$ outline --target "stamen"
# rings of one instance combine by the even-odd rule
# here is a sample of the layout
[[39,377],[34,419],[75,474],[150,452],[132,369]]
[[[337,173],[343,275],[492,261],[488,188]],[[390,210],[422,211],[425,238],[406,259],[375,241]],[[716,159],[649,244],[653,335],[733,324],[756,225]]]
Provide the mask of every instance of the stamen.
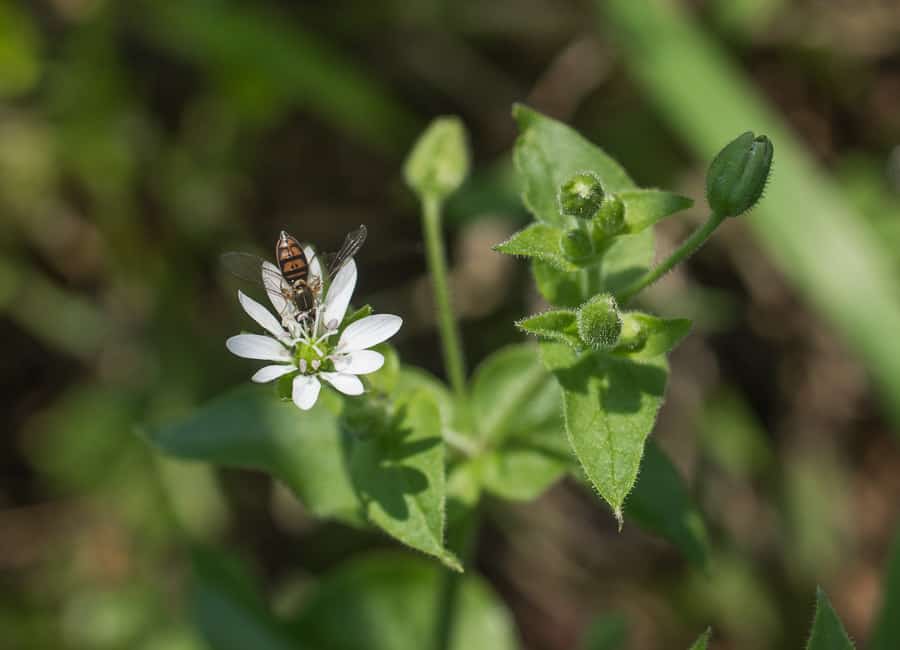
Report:
[[312,360],[311,364],[314,371],[317,371],[321,365],[321,362],[317,359],[313,360]]
[[300,359],[298,366],[301,373],[305,374],[307,370],[307,361],[304,359]]

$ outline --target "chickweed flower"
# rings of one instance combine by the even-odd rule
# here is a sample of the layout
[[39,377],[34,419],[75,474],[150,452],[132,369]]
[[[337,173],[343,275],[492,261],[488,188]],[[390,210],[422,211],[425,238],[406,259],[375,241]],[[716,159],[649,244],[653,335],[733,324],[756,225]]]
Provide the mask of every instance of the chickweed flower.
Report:
[[[308,410],[316,403],[323,380],[345,395],[361,395],[365,390],[359,376],[377,371],[384,363],[384,356],[370,348],[389,339],[401,328],[402,320],[399,316],[387,314],[370,315],[343,326],[346,314],[357,279],[357,266],[351,258],[337,273],[325,291],[324,299],[317,302],[314,316],[304,318],[293,304],[284,298],[277,281],[278,272],[275,266],[267,262],[262,274],[269,298],[276,312],[282,315],[280,320],[262,305],[239,291],[238,298],[244,310],[268,335],[240,334],[226,340],[227,350],[242,358],[274,362],[259,369],[250,379],[262,384],[293,373],[292,400],[299,409]],[[312,284],[323,281],[321,268],[311,248],[305,247],[307,258],[311,260],[308,281]]]

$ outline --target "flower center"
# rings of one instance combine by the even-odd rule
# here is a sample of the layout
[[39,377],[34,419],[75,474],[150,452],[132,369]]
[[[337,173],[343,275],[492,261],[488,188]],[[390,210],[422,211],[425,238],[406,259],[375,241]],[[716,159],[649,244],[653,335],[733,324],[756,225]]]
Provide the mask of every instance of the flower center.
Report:
[[300,340],[294,345],[293,352],[295,362],[297,367],[302,374],[315,374],[322,371],[330,372],[334,370],[334,365],[330,356],[332,351],[332,347],[327,340],[321,338],[317,340]]

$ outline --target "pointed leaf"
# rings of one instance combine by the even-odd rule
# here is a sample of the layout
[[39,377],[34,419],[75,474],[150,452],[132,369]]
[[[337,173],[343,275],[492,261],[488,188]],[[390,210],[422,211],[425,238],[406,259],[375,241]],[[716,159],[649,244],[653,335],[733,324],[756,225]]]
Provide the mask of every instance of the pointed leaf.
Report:
[[397,407],[397,415],[386,431],[353,441],[350,462],[352,478],[368,520],[407,545],[439,558],[453,568],[461,570],[459,563],[444,547],[445,504],[446,494],[444,458],[440,413],[434,400],[424,392],[419,392]]
[[712,634],[712,629],[708,628],[695,642],[691,647],[690,650],[707,650],[709,641]]
[[494,494],[508,499],[529,500],[538,496],[564,474],[572,466],[573,460],[565,438],[561,409],[561,394],[558,384],[540,361],[537,347],[532,345],[518,345],[507,347],[491,355],[477,369],[472,382],[471,411],[481,445],[487,449],[477,459],[477,471],[485,488]]
[[[620,345],[614,350],[615,354],[634,359],[650,359],[665,354],[675,348],[688,333],[691,326],[691,321],[687,319],[665,319],[639,312],[624,312],[622,316],[623,325]],[[635,337],[631,337],[634,332],[640,333]]]
[[[435,631],[438,627],[439,606],[444,577],[438,567],[413,556],[385,553],[379,553],[352,560],[325,577],[307,602],[292,629],[296,637],[315,647],[333,650],[417,650],[436,647]],[[476,648],[495,650],[515,650],[518,645],[512,617],[485,580],[471,573],[459,577],[448,650],[468,650]]]
[[565,257],[561,249],[560,240],[563,231],[559,228],[542,223],[535,223],[514,234],[507,240],[493,247],[497,251],[505,254],[536,259],[547,263],[561,271],[576,272],[580,268]]
[[898,528],[888,560],[888,565],[884,581],[881,609],[875,626],[870,650],[892,650],[900,647],[900,528]]
[[625,206],[625,219],[627,232],[634,234],[648,228],[668,216],[691,207],[693,203],[692,199],[671,192],[655,189],[632,189],[619,192],[618,196],[623,202]]
[[709,541],[705,523],[681,476],[666,454],[652,438],[647,441],[638,479],[626,503],[625,514],[644,529],[661,536],[673,543],[693,563],[702,567],[707,565],[709,554]]
[[523,201],[537,220],[560,227],[568,227],[572,223],[571,218],[560,214],[558,203],[559,187],[577,173],[588,171],[596,175],[607,193],[633,188],[634,184],[622,167],[598,147],[587,140],[567,125],[547,117],[523,105],[515,105],[513,115],[517,122],[520,134],[515,144],[514,161],[524,186]]
[[149,429],[146,434],[147,439],[164,453],[184,459],[199,460],[225,466],[259,469],[280,478],[316,515],[358,519],[361,508],[347,471],[343,450],[346,443],[338,425],[339,398],[324,390],[316,405],[310,411],[300,411],[292,403],[277,399],[270,386],[244,386],[233,390],[197,409],[185,417],[165,426]]
[[816,610],[811,633],[807,646],[807,650],[854,650],[854,646],[847,635],[841,622],[831,605],[824,591],[819,587],[817,591],[817,599]]
[[576,312],[572,310],[553,310],[533,315],[516,322],[516,326],[527,333],[546,338],[566,343],[575,349],[583,347],[577,331]]
[[563,390],[566,430],[573,450],[588,477],[601,496],[612,508],[617,519],[622,523],[622,505],[635,484],[646,439],[653,427],[657,413],[663,401],[668,369],[664,357],[641,363],[597,352],[578,354],[563,344],[545,343],[540,345],[544,362],[554,373]]

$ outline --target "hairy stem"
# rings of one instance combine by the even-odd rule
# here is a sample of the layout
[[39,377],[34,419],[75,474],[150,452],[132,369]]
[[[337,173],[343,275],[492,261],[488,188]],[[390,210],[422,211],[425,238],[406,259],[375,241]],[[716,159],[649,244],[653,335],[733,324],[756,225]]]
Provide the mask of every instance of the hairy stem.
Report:
[[666,260],[647,272],[619,293],[616,297],[619,303],[623,304],[632,298],[643,289],[656,281],[699,249],[726,217],[713,213],[706,222],[691,234]]
[[451,306],[447,265],[441,223],[441,201],[434,197],[425,196],[422,205],[422,216],[428,266],[432,280],[443,351],[444,362],[451,386],[457,397],[463,397],[465,393],[465,367],[458,325]]

